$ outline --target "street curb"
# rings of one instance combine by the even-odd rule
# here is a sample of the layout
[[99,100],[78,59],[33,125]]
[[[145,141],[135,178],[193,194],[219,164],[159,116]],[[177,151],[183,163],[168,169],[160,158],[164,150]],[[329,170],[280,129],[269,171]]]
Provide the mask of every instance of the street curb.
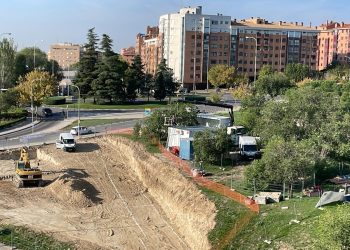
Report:
[[[11,130],[4,132],[0,133],[0,136],[2,136],[18,132],[26,129],[32,127],[32,126],[31,122],[30,124],[28,124],[22,127],[20,127],[16,129]],[[41,123],[42,120],[38,120],[34,122],[34,128],[37,124]]]

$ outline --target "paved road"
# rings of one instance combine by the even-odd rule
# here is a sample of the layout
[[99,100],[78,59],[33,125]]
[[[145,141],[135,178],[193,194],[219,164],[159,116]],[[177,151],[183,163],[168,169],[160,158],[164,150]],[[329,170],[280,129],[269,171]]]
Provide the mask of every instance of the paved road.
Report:
[[[26,135],[18,137],[14,137],[6,140],[0,140],[0,150],[20,147],[24,145],[28,146],[33,145],[40,145],[46,143],[46,144],[53,143],[58,139],[60,133],[65,132],[69,132],[69,130],[62,130],[58,131],[45,133],[35,133],[32,135]],[[94,134],[90,135],[82,136],[80,137],[88,137],[96,135],[104,134],[114,130],[123,129],[132,127],[136,124],[137,120],[129,120],[131,121],[126,121],[114,123],[106,125],[100,125],[94,127]]]

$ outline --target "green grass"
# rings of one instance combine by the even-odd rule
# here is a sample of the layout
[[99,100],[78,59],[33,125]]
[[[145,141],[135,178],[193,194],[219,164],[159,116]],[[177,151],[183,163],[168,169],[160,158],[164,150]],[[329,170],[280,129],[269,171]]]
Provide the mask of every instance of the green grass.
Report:
[[202,191],[208,198],[210,200],[215,203],[216,209],[217,209],[216,222],[215,228],[209,233],[208,238],[212,246],[217,246],[225,237],[235,226],[235,224],[239,221],[242,216],[248,212],[248,209],[244,206],[228,198],[208,189],[201,187],[199,187]]
[[[24,227],[8,225],[0,225],[0,241],[6,245],[11,246],[11,237],[14,246],[18,249],[27,250],[37,249],[38,250],[44,250],[49,249],[62,250],[75,249],[73,244],[60,242],[50,236],[40,233],[35,232]],[[12,238],[11,236],[12,233]]]
[[19,123],[20,122],[24,121],[27,118],[25,117],[21,117],[21,118],[4,120],[0,120],[0,129],[2,129],[13,126]]
[[[87,103],[80,103],[80,108],[83,109],[135,109],[156,108],[165,107],[168,103],[164,101],[162,102],[152,102],[146,103],[148,102],[142,102],[130,104],[96,104],[85,102]],[[66,108],[67,106],[68,105],[68,108],[78,108],[78,104],[76,103],[69,103],[71,104],[54,105],[49,105],[52,107],[57,107]]]
[[[86,120],[80,120],[80,126],[90,127],[100,125],[104,125],[108,124],[121,122],[126,121],[130,121],[130,119],[88,119]],[[76,121],[73,122],[73,123],[69,125],[62,129],[64,130],[69,129],[74,126],[78,126],[78,122]]]
[[[323,212],[321,210],[314,208],[319,198],[311,198],[305,197],[301,199],[297,198],[282,202],[260,206],[260,213],[258,217],[253,218],[251,222],[236,238],[226,249],[282,249],[316,249],[313,244],[318,240],[316,235],[315,224],[318,220],[318,216]],[[294,219],[300,220],[299,224],[289,223]],[[273,241],[270,245],[264,242],[265,239]],[[328,206],[324,209],[334,209],[334,206]],[[280,208],[283,206],[289,207],[285,210]]]
[[161,152],[157,144],[154,143],[150,140],[142,137],[140,138],[136,138],[132,136],[134,135],[124,134],[115,134],[118,136],[124,137],[136,142],[143,144],[147,152],[154,154],[161,153]]
[[234,116],[234,122],[236,125],[240,125],[242,124],[242,120],[241,113],[240,111],[235,111],[233,112]]

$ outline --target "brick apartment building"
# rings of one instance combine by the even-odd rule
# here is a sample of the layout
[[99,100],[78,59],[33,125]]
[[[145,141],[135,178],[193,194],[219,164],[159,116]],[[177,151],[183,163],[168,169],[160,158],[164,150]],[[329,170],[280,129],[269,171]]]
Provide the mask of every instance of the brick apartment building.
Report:
[[313,70],[321,70],[335,59],[345,64],[349,53],[350,25],[332,23],[319,27],[313,27],[296,22],[270,22],[262,18],[253,18],[242,20],[231,19],[231,16],[202,14],[202,7],[194,7],[182,8],[179,12],[162,15],[159,19],[159,27],[147,27],[147,35],[137,34],[136,53],[141,55],[144,64],[147,72],[154,73],[157,65],[161,58],[165,58],[169,67],[173,69],[175,78],[188,88],[204,88],[208,85],[207,78],[208,71],[214,64],[225,64],[234,66],[240,74],[247,75],[250,79],[254,79],[255,65],[255,55],[256,59],[257,76],[262,65],[269,65],[275,70],[283,72],[287,63],[303,63]]
[[162,58],[162,43],[163,41],[160,36],[158,27],[152,27],[148,26],[145,34],[138,34],[136,38],[136,51],[135,49],[136,54],[140,55],[144,66],[145,72],[154,75],[156,72],[157,66]]
[[350,63],[350,24],[332,22],[327,23],[321,26],[321,30],[318,37],[318,70],[324,70],[328,65],[334,61],[337,61],[344,65]]
[[131,65],[134,59],[135,55],[135,47],[130,47],[128,48],[122,48],[121,51],[121,56],[123,59],[124,60],[130,65]]
[[65,70],[65,69],[69,69],[72,65],[77,63],[80,61],[82,50],[80,46],[80,45],[69,43],[57,43],[59,44],[55,44],[51,45],[48,54],[48,60],[56,60],[61,68]]

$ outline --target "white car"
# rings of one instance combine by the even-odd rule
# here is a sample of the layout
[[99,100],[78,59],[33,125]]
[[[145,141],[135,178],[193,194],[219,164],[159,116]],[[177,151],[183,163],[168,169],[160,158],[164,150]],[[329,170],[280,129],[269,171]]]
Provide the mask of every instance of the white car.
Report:
[[79,135],[83,135],[92,133],[92,130],[87,128],[87,127],[82,126],[78,127],[79,126],[75,126],[70,130],[70,134],[74,135],[78,135],[78,129],[79,131]]

